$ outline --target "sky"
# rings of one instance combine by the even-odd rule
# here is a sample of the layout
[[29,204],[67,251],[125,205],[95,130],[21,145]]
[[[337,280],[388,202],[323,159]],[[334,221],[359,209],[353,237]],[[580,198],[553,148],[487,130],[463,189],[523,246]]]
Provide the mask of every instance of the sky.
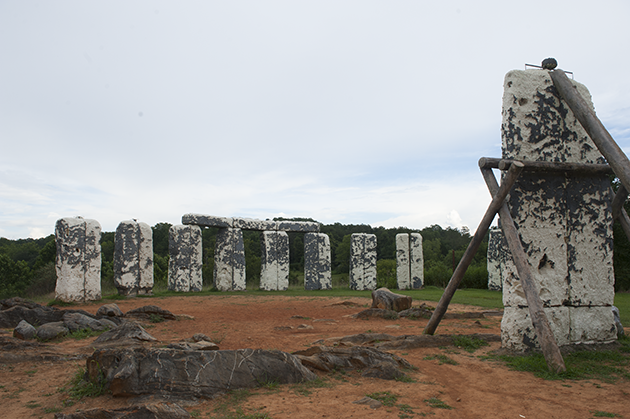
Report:
[[98,220],[104,231],[114,231],[121,221],[133,218],[153,225],[159,222],[179,224],[184,213],[246,218],[307,217],[321,222],[421,229],[431,225],[475,230],[491,199],[477,166],[479,157],[501,157],[500,133],[503,80],[506,72],[553,57],[591,91],[597,114],[622,149],[630,151],[630,56],[626,53],[630,39],[630,4],[626,1],[476,1],[246,1],[63,1],[0,0],[0,238],[36,238],[53,234],[57,218],[77,216]]

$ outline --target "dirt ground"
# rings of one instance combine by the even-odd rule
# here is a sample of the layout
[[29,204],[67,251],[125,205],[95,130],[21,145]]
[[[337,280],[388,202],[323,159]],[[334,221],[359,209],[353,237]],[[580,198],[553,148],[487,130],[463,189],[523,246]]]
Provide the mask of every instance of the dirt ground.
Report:
[[[361,377],[359,373],[322,375],[327,386],[307,389],[311,392],[289,385],[252,390],[251,395],[238,405],[246,413],[258,412],[272,418],[402,418],[428,416],[440,418],[592,418],[597,411],[611,412],[622,417],[630,417],[630,382],[622,381],[612,384],[595,381],[544,381],[529,373],[512,371],[495,361],[479,359],[479,355],[498,348],[499,342],[471,353],[455,348],[423,348],[392,352],[406,359],[419,369],[409,374],[415,382],[390,381]],[[145,305],[157,305],[178,315],[183,314],[194,317],[147,325],[147,331],[165,344],[192,337],[194,333],[202,333],[218,341],[221,349],[256,348],[281,350],[290,352],[307,348],[320,339],[369,332],[380,332],[395,335],[421,334],[427,320],[354,319],[350,317],[372,303],[368,298],[251,296],[244,294],[222,294],[199,297],[137,298],[116,302],[123,312]],[[0,362],[0,418],[52,418],[55,412],[69,413],[96,407],[114,408],[135,405],[138,400],[108,396],[82,399],[71,406],[63,406],[68,394],[60,391],[85,364],[85,360],[76,359],[67,361],[41,362]],[[500,316],[478,319],[461,319],[443,320],[437,332],[443,334],[500,333]],[[68,339],[60,343],[48,344],[44,351],[56,354],[89,354],[92,350],[91,343],[95,337],[82,340]],[[396,406],[376,409],[353,403],[368,394],[386,391],[398,395]],[[219,417],[215,410],[226,405],[226,396],[184,406],[195,417]],[[458,364],[440,364],[437,359],[427,359],[436,354],[446,355]],[[449,312],[483,310],[477,307],[451,305]],[[439,399],[452,409],[431,407],[426,400]],[[95,313],[100,303],[74,307]],[[358,308],[336,304],[344,301],[359,303]],[[298,329],[303,323],[313,328]],[[423,302],[414,300],[414,307]],[[0,333],[11,334],[10,329]]]

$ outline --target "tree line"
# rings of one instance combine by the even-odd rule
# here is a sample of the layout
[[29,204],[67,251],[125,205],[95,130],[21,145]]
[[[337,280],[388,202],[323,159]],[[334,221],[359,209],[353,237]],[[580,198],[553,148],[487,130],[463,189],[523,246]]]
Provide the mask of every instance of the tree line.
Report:
[[[398,233],[420,233],[423,238],[424,270],[424,284],[441,287],[447,284],[471,239],[468,229],[444,228],[434,225],[421,229],[372,227],[364,224],[320,224],[320,231],[330,237],[333,286],[347,286],[350,254],[350,238],[352,233],[367,233],[377,235],[377,285],[396,289],[396,249],[395,238]],[[55,264],[56,250],[54,234],[44,238],[11,240],[0,237],[0,299],[16,296],[31,297],[48,294],[54,291],[56,280]],[[168,280],[169,236],[170,223],[159,223],[153,226],[154,274],[155,288],[166,289]],[[614,226],[614,245],[615,291],[630,290],[630,244],[618,224]],[[255,289],[259,287],[261,264],[261,232],[243,230],[246,264],[246,279],[248,288]],[[487,251],[488,239],[487,234],[461,284],[461,288],[487,288]],[[290,260],[290,271],[289,280],[291,285],[303,285],[304,259],[304,233],[289,232]],[[104,232],[101,238],[102,260],[102,288],[104,294],[115,292],[113,266],[115,232]],[[214,264],[214,250],[218,228],[204,228],[202,232],[203,242],[203,279],[205,287],[212,287]],[[275,218],[274,221],[316,221],[308,218]]]

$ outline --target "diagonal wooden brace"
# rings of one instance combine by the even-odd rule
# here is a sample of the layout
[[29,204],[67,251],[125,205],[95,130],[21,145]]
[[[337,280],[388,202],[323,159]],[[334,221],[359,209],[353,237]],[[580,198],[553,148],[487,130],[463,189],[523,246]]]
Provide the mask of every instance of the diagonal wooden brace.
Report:
[[501,186],[495,194],[485,214],[459,263],[452,276],[444,292],[423,332],[425,334],[434,334],[436,329],[447,310],[448,306],[464,275],[488,230],[495,216],[504,203],[506,197],[523,169],[524,165],[519,162],[513,162],[510,167],[503,181]]
[[612,202],[612,206],[613,218],[618,221],[621,225],[629,241],[630,239],[630,218],[625,210],[623,205],[628,197],[628,192],[623,185],[620,185],[616,194],[612,191],[611,191],[613,198]]
[[[511,252],[528,305],[530,316],[538,338],[545,359],[550,370],[557,373],[567,371],[561,353],[551,329],[531,273],[530,267],[517,230],[508,208],[504,203],[499,212],[503,232]],[[488,188],[493,196],[497,194],[500,188],[491,169],[481,169]]]

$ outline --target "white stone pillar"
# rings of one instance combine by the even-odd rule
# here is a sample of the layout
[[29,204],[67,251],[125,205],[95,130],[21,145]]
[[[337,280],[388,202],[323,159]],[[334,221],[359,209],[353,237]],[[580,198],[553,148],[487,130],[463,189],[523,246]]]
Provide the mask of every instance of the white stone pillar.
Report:
[[331,261],[331,254],[330,241],[328,235],[323,233],[306,233],[304,237],[305,284],[305,289],[309,290],[332,289]]
[[241,291],[246,289],[246,276],[243,234],[241,228],[221,228],[217,234],[214,255],[214,286],[221,291]]
[[260,289],[268,291],[287,290],[289,283],[289,238],[287,233],[283,231],[263,231],[261,237],[261,266]]
[[409,289],[411,286],[410,262],[409,239],[409,234],[405,233],[398,233],[395,238],[396,244],[396,256],[397,268],[396,272],[397,276],[397,285],[398,289]]
[[[511,191],[508,202],[523,244],[553,332],[559,345],[609,342],[616,338],[611,306],[614,298],[614,280],[612,258],[612,215],[610,205],[610,182],[608,176],[574,176],[562,173],[523,172]],[[502,158],[555,162],[604,163],[604,159],[565,103],[560,99],[547,70],[513,70],[506,75],[504,85],[502,135]],[[510,257],[506,264],[507,272],[503,274],[503,297],[505,309],[502,324],[502,345],[510,349],[523,350],[538,346],[524,294]],[[583,84],[572,82],[586,101],[590,103],[590,94]]]
[[81,302],[101,299],[101,248],[100,244],[101,232],[101,226],[96,220],[86,219],[79,217],[68,217],[57,220],[55,234],[57,251],[56,264],[57,278],[56,291],[56,299],[67,302]]
[[397,283],[398,289],[417,289],[422,288],[424,280],[423,252],[422,245],[422,236],[418,233],[400,233],[396,235],[397,263]]
[[144,295],[151,294],[153,286],[153,256],[152,233],[151,227],[144,223],[133,220],[125,220],[120,223],[116,229],[114,255],[114,282],[120,295]]
[[499,291],[503,289],[503,279],[507,274],[507,260],[510,259],[510,265],[514,267],[509,250],[502,231],[499,227],[494,227],[489,230],[489,237],[487,255],[488,285],[488,289]]
[[192,292],[201,291],[203,283],[202,274],[202,236],[201,227],[194,225],[173,225],[169,230],[169,258],[168,289],[173,291],[184,292]]
[[358,290],[372,290],[376,289],[376,258],[377,240],[375,234],[357,233],[353,233],[351,237],[349,285],[351,289]]

